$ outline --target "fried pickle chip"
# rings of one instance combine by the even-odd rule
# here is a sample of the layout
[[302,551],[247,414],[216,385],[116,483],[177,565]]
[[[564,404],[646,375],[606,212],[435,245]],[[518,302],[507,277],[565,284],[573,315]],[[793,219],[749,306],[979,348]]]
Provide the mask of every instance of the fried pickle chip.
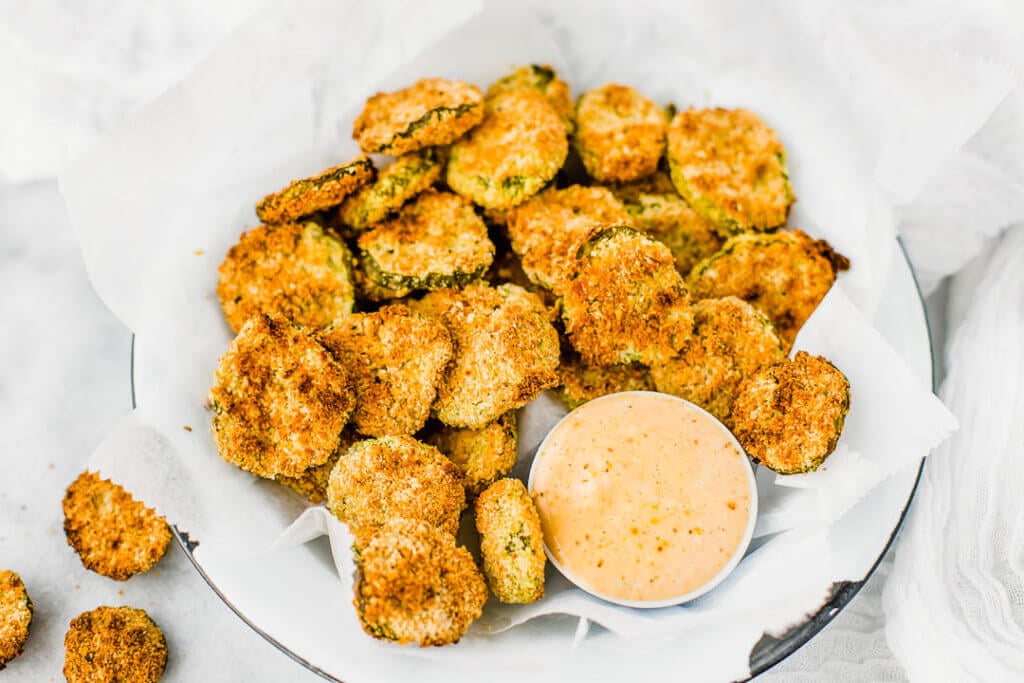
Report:
[[760,369],[741,385],[732,410],[733,432],[748,455],[761,464],[783,475],[815,471],[835,448],[842,431],[850,400],[850,387],[847,378],[826,359],[800,351],[794,358]]
[[424,438],[426,442],[432,444],[455,464],[463,474],[463,480],[468,496],[476,496],[495,481],[510,473],[517,460],[518,433],[516,412],[512,410],[504,414],[496,421],[480,429],[461,429],[442,425],[430,431]]
[[702,407],[727,425],[731,423],[731,412],[740,384],[758,369],[784,360],[786,356],[784,344],[765,315],[743,300],[731,296],[718,299],[705,299],[695,303],[693,333],[676,358],[651,367],[650,372],[658,391],[681,397]]
[[507,228],[513,250],[521,257],[522,268],[531,282],[548,289],[555,289],[565,280],[574,264],[576,251],[597,224],[624,224],[630,220],[622,205],[607,188],[599,187],[586,187],[574,185],[563,189],[548,189],[510,212]]
[[379,93],[368,99],[363,110],[354,122],[353,135],[364,152],[398,156],[427,147],[449,144],[480,123],[484,115],[484,102],[481,92],[476,86],[460,81],[433,78],[419,80],[411,86],[391,93]]
[[0,672],[4,669],[9,662],[22,653],[29,634],[29,628],[32,621],[34,608],[21,577],[11,570],[0,570]]
[[348,197],[338,209],[338,216],[342,223],[358,230],[363,230],[395,213],[407,202],[439,181],[443,174],[445,161],[439,148],[428,148],[398,157],[394,162],[379,173],[376,182],[365,186]]
[[710,109],[696,110],[690,109],[676,114],[668,129],[668,160],[674,185],[693,210],[713,223],[724,236],[749,231],[766,231],[784,225],[794,198],[787,174],[784,150],[776,133],[757,115],[747,110]]
[[625,391],[646,391],[655,390],[648,367],[638,364],[614,365],[603,367],[584,364],[576,354],[564,356],[559,369],[561,385],[557,394],[564,404],[571,410],[591,400],[608,394]]
[[604,366],[637,363],[648,365],[667,361],[681,349],[692,329],[692,318],[687,291],[668,247],[629,227],[611,226],[598,230],[579,250],[572,275],[556,293],[562,295],[562,316],[570,343],[586,364]]
[[466,199],[449,192],[426,191],[403,209],[396,218],[379,224],[359,237],[360,260],[366,275],[378,285],[391,289],[437,289],[463,285],[481,277],[493,260],[494,246],[489,239],[486,225]]
[[351,312],[354,301],[353,264],[350,252],[342,241],[324,231],[319,225],[310,222],[303,224],[288,224],[276,226],[259,226],[243,234],[238,243],[231,247],[219,269],[220,276],[217,292],[229,326],[237,333],[249,319],[259,314],[280,314],[300,325],[318,329]]
[[378,532],[360,554],[356,579],[354,604],[365,632],[375,638],[402,643],[418,642],[421,647],[445,645],[458,642],[473,621],[480,617],[487,598],[486,584],[469,551],[456,545],[454,537],[421,521],[409,520],[394,520]]
[[326,500],[330,475],[337,462],[348,450],[352,446],[363,438],[349,425],[342,431],[338,446],[329,458],[322,464],[309,468],[296,477],[276,476],[275,480],[291,489],[308,500],[312,505],[319,505]]
[[721,248],[723,241],[716,231],[714,225],[694,212],[678,194],[667,173],[659,171],[648,177],[609,188],[622,203],[632,225],[667,245],[675,257],[677,269],[685,278],[697,263],[715,253]]
[[576,132],[573,138],[573,144],[588,174],[600,182],[626,182],[652,174],[656,170],[665,147],[667,123],[663,109],[631,87],[614,84],[608,84],[586,92],[578,101],[576,107]]
[[795,230],[769,234],[743,234],[729,239],[721,250],[696,266],[689,276],[691,293],[695,299],[735,296],[749,302],[769,317],[780,337],[791,347],[798,332],[834,283],[837,272],[849,267],[848,260],[833,250],[826,241],[813,239],[802,231]]
[[112,681],[123,683],[154,683],[162,677],[167,661],[167,648],[163,633],[145,611],[125,606],[118,607],[103,606],[81,614],[72,620],[65,637],[65,661],[63,671],[68,683],[96,683]]
[[548,65],[528,65],[519,68],[510,74],[500,79],[490,86],[486,94],[486,99],[492,99],[500,93],[523,88],[536,90],[546,97],[563,120],[567,134],[572,134],[575,129],[575,108],[570,95],[569,85],[557,76],[556,72]]
[[434,447],[407,436],[387,436],[357,442],[340,458],[329,479],[327,506],[336,517],[348,525],[360,548],[364,547],[378,530],[391,519],[421,520],[453,537],[458,531],[460,515],[466,504],[461,475],[457,467]]
[[150,570],[165,553],[172,534],[163,517],[133,498],[124,488],[91,472],[83,472],[67,489],[63,500],[64,528],[67,541],[79,556],[85,568],[113,579],[122,581]]
[[491,591],[498,600],[505,603],[524,604],[534,602],[544,596],[544,573],[546,560],[543,548],[543,536],[538,512],[523,483],[519,479],[505,478],[497,481],[481,493],[475,504],[475,523],[479,534],[484,574]]
[[447,182],[451,189],[486,209],[506,209],[520,204],[543,188],[556,174],[566,159],[568,143],[564,125],[558,113],[545,96],[535,90],[519,88],[502,92],[487,100],[484,122],[451,147],[447,173]]
[[392,301],[406,297],[414,291],[412,288],[390,288],[380,285],[367,276],[358,258],[355,261],[354,279],[357,296],[357,300],[362,303],[368,302],[375,304]]
[[256,213],[260,220],[268,224],[290,223],[316,212],[336,207],[355,191],[374,180],[376,176],[376,170],[369,158],[362,155],[343,164],[330,168],[315,176],[294,181],[281,191],[266,196],[256,206]]
[[270,478],[280,475],[297,477],[310,468],[325,463],[338,446],[340,435],[354,407],[355,397],[349,374],[311,334],[279,316],[261,315],[253,318],[244,326],[220,360],[209,399],[213,412],[212,427],[219,452],[224,459],[255,475]]
[[408,304],[415,310],[439,320],[450,330],[454,348],[453,356],[439,387],[434,409],[436,416],[446,425],[478,429],[484,427],[509,411],[521,407],[558,382],[559,343],[557,332],[549,320],[549,314],[537,296],[515,285],[507,284],[494,288],[481,284],[472,284],[461,290],[447,289],[429,293],[422,300]]
[[360,433],[370,436],[413,434],[423,428],[429,415],[438,385],[452,354],[452,342],[445,325],[415,313],[403,305],[389,305],[374,313],[352,314],[320,334],[320,341],[348,371],[353,380],[356,394],[356,406],[350,421]]

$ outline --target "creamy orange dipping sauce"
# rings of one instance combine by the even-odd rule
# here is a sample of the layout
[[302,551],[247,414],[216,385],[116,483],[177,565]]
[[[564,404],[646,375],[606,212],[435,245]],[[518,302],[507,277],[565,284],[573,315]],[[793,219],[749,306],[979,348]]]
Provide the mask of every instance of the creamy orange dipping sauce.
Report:
[[673,397],[649,392],[628,392],[596,399],[576,409],[553,430],[537,453],[531,476],[531,493],[539,510],[545,542],[556,563],[575,582],[599,596],[628,601],[660,601],[682,596],[702,587],[728,565],[746,537],[751,514],[750,466],[724,427],[704,413]]

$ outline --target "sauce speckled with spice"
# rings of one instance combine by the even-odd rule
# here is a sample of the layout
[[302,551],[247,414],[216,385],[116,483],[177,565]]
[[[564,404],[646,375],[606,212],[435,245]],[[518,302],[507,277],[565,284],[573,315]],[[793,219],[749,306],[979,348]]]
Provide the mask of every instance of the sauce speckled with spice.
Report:
[[647,392],[628,392],[596,399],[576,409],[552,431],[537,454],[531,477],[531,492],[540,514],[545,542],[555,560],[580,586],[607,598],[639,602],[667,600],[690,593],[712,580],[731,560],[744,541],[751,515],[750,466],[725,428],[708,415],[671,396]]

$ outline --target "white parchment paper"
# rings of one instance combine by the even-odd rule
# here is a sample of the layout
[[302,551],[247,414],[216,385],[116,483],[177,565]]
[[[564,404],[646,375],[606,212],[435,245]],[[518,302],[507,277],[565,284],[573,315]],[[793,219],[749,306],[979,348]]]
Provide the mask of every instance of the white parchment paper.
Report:
[[[758,472],[761,514],[754,546],[735,573],[712,594],[683,607],[642,612],[608,605],[578,591],[551,571],[545,600],[529,606],[488,605],[484,617],[457,647],[424,650],[373,643],[360,632],[349,607],[332,623],[311,625],[310,634],[329,633],[324,646],[372,657],[414,656],[457,663],[495,654],[517,626],[545,614],[572,614],[582,619],[531,621],[530,638],[637,653],[664,645],[685,649],[708,677],[743,677],[750,648],[764,631],[780,631],[820,606],[834,581],[857,580],[833,566],[824,530],[883,479],[921,458],[955,428],[955,421],[868,322],[894,253],[891,201],[875,176],[875,166],[886,154],[863,145],[826,62],[809,61],[802,41],[813,29],[787,12],[726,3],[694,9],[692,26],[678,27],[683,37],[655,62],[623,59],[622,48],[568,42],[559,16],[540,23],[528,9],[449,2],[395,13],[383,6],[305,0],[280,4],[252,22],[196,72],[74,166],[60,181],[95,287],[112,310],[136,332],[134,376],[138,408],[95,453],[89,465],[121,483],[201,543],[195,554],[226,582],[246,558],[262,561],[323,535],[329,536],[337,577],[323,591],[350,591],[347,530],[322,509],[308,509],[293,493],[240,471],[217,456],[204,403],[216,363],[232,337],[215,298],[216,267],[240,232],[256,224],[252,203],[271,190],[355,155],[350,124],[366,96],[429,76],[459,77],[484,86],[517,64],[552,63],[576,92],[617,78],[666,103],[750,107],[777,129],[786,147],[798,201],[790,223],[831,241],[854,262],[799,335],[796,346],[830,358],[850,377],[853,401],[840,447],[820,472],[791,478]],[[563,410],[547,395],[522,411],[519,474],[524,475],[534,449]],[[886,165],[890,185],[922,170]],[[314,567],[294,581],[319,586],[324,574]],[[754,34],[788,35],[787,41],[755,41]],[[355,31],[379,37],[376,41],[359,40],[345,41]],[[607,630],[590,638],[591,622]]]

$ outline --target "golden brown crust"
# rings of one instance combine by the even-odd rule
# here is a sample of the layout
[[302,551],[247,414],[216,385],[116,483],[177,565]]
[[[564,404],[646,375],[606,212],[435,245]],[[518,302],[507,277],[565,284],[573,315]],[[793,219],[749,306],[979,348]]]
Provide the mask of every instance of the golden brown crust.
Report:
[[546,97],[563,120],[567,134],[572,134],[575,129],[575,108],[571,98],[569,85],[557,76],[556,72],[548,65],[527,65],[517,69],[512,73],[500,79],[490,86],[486,94],[486,99],[492,99],[500,93],[515,89],[524,88],[536,90]]
[[648,367],[639,364],[617,365],[602,367],[588,365],[582,362],[576,354],[565,354],[559,369],[561,385],[558,392],[559,397],[570,410],[586,402],[608,394],[625,391],[646,391],[655,390]]
[[520,204],[543,188],[557,173],[566,159],[568,144],[563,121],[545,96],[531,89],[515,89],[500,93],[487,101],[485,118],[480,125],[451,147],[446,181],[452,190],[486,209],[506,209]]
[[363,439],[348,425],[342,432],[338,446],[330,457],[322,464],[309,468],[296,477],[276,476],[275,480],[291,489],[308,500],[312,505],[319,505],[326,500],[330,475],[339,458],[343,456],[351,446]]
[[391,288],[382,286],[367,276],[360,260],[356,258],[355,262],[354,279],[358,302],[376,304],[405,298],[415,290],[411,288]]
[[786,357],[784,346],[767,317],[749,304],[735,297],[726,297],[719,299],[704,299],[694,305],[694,324],[693,333],[677,357],[651,368],[650,373],[658,391],[675,395],[697,404],[728,425],[734,401],[743,380],[762,367],[783,361]]
[[562,316],[570,343],[586,364],[604,366],[637,363],[648,365],[665,361],[674,356],[688,338],[692,325],[688,293],[676,269],[672,255],[666,246],[628,227],[610,226],[598,230],[579,250],[572,276],[556,294],[562,295]]
[[794,358],[759,370],[742,384],[733,407],[733,432],[748,455],[758,462],[781,474],[793,474],[816,470],[836,447],[849,408],[850,390],[848,379],[827,359],[800,351]]
[[439,387],[434,409],[437,417],[447,425],[481,429],[508,411],[521,407],[538,396],[542,390],[556,386],[559,350],[558,333],[549,321],[548,313],[537,296],[515,285],[507,284],[494,288],[481,284],[472,284],[461,290],[449,289],[430,292],[422,300],[408,304],[415,310],[439,320],[449,329],[453,343],[453,356]]
[[316,212],[336,207],[355,191],[374,180],[376,176],[376,170],[369,158],[362,155],[343,164],[330,168],[315,176],[293,181],[285,188],[276,193],[265,196],[256,206],[256,213],[260,220],[268,224],[290,223]]
[[398,211],[407,202],[439,181],[443,174],[446,161],[442,152],[436,148],[428,148],[401,156],[379,173],[376,182],[365,186],[348,197],[338,209],[338,219],[344,224],[359,231],[385,219],[391,214]]
[[667,123],[664,112],[657,104],[631,87],[614,84],[609,84],[589,91],[581,96],[576,106],[576,132],[572,142],[588,174],[600,182],[626,182],[649,175],[656,170],[665,147]]
[[563,189],[548,189],[509,213],[508,232],[513,249],[522,258],[522,269],[534,284],[554,290],[563,283],[574,265],[576,251],[597,224],[623,224],[629,222],[629,217],[620,203],[607,188],[574,185]]
[[353,268],[351,255],[345,244],[314,223],[256,227],[243,234],[238,242],[230,248],[219,270],[220,277],[217,292],[227,320],[233,331],[238,332],[249,319],[259,314],[280,314],[298,324],[318,329],[351,312],[354,300]]
[[67,489],[63,502],[64,528],[67,541],[79,556],[85,568],[113,579],[122,581],[151,569],[165,553],[172,534],[163,517],[136,500],[120,486],[93,473],[83,472]]
[[324,463],[335,450],[355,403],[355,395],[348,373],[309,333],[279,316],[262,315],[250,319],[221,358],[209,398],[213,413],[212,427],[219,452],[224,459],[259,476],[271,478],[280,475],[297,477],[310,468]]
[[382,436],[390,434],[413,434],[423,428],[436,395],[436,389],[452,354],[452,343],[447,329],[440,323],[414,313],[404,305],[390,305],[372,313],[350,315],[319,335],[321,342],[348,371],[353,380],[356,394],[356,407],[350,420],[359,432],[368,436]]
[[755,114],[746,110],[711,109],[695,110],[691,109],[677,113],[668,129],[668,157],[673,183],[694,211],[711,221],[724,236],[752,230],[765,231],[784,225],[794,198],[788,179],[785,161],[785,152],[776,133]]
[[462,81],[453,81],[439,78],[421,79],[409,87],[390,93],[379,93],[368,99],[363,110],[354,123],[353,135],[364,152],[398,156],[427,147],[449,144],[480,123],[484,114],[483,96],[477,87]]
[[364,547],[378,530],[391,519],[421,520],[454,537],[458,530],[460,515],[466,504],[461,475],[457,467],[435,448],[408,436],[388,436],[357,442],[340,458],[329,479],[327,506],[336,517],[348,525],[359,547]]
[[354,603],[364,630],[373,637],[400,643],[418,642],[420,646],[438,646],[458,642],[473,621],[481,616],[488,590],[471,555],[466,549],[456,546],[454,538],[420,521],[395,520],[382,529],[360,553]]
[[461,429],[441,425],[425,434],[424,440],[433,445],[454,463],[462,473],[467,495],[473,497],[478,495],[493,482],[510,473],[517,460],[518,433],[516,411],[509,411],[494,422],[480,429]]
[[22,653],[25,644],[29,635],[29,630],[33,616],[33,605],[21,577],[11,570],[0,570],[0,672],[4,669],[6,664]]
[[497,481],[481,493],[475,504],[475,523],[479,534],[484,573],[491,591],[498,600],[507,603],[522,604],[534,602],[544,596],[544,573],[546,560],[543,548],[543,536],[538,512],[524,485],[518,479],[506,478]]
[[65,661],[63,671],[68,683],[107,683],[111,681],[122,683],[154,683],[162,677],[167,661],[167,648],[163,633],[145,611],[125,606],[119,607],[102,606],[74,617],[65,637]]
[[770,318],[777,332],[789,348],[801,328],[834,283],[837,271],[848,267],[848,261],[833,250],[826,241],[813,239],[801,231],[794,230],[770,234],[750,234],[738,235],[728,240],[721,250],[696,266],[691,273],[689,280],[691,292],[695,299],[735,296],[752,304]]

